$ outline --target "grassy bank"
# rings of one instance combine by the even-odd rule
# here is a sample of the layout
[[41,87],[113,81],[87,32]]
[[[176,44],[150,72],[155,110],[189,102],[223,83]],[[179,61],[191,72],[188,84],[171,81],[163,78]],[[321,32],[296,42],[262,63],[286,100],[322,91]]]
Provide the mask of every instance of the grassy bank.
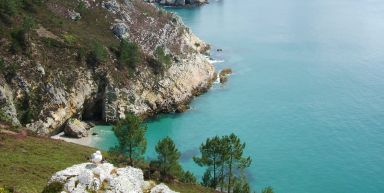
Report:
[[[33,137],[29,136],[27,137],[19,135],[2,134],[0,132],[0,187],[4,186],[14,188],[19,192],[24,193],[34,193],[41,192],[50,177],[56,172],[66,168],[75,164],[86,162],[89,155],[95,151],[95,149],[88,147],[47,138]],[[197,185],[176,183],[168,185],[176,191],[184,193],[210,193],[214,191]]]
[[1,170],[0,175],[0,186],[5,186],[14,188],[18,191],[24,193],[41,192],[43,188],[46,184],[50,176],[57,171],[78,163],[86,162],[89,155],[96,150],[82,146],[46,138],[26,137],[0,134],[0,166]]

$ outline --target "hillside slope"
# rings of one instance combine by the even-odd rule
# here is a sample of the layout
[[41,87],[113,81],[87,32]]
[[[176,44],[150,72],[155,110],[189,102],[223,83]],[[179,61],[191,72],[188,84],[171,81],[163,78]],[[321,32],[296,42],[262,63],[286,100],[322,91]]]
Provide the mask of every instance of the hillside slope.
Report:
[[[112,122],[122,117],[128,112],[133,112],[139,115],[148,116],[161,112],[183,111],[190,100],[195,96],[207,90],[210,86],[215,73],[214,68],[205,56],[209,51],[209,46],[194,35],[176,16],[140,0],[78,0],[26,0],[14,6],[4,6],[4,2],[8,3],[13,1],[0,0],[0,70],[0,121],[11,122],[15,125],[26,125],[28,129],[42,135],[53,134],[59,132],[63,124],[71,117]],[[126,40],[131,51],[138,47],[137,54],[132,56],[131,52],[123,52],[120,45],[121,38]],[[134,62],[123,63],[121,58],[124,53]],[[29,23],[31,30],[24,30]]]
[[[0,175],[0,188],[3,187],[14,188],[18,191],[24,193],[40,193],[47,184],[51,176],[56,172],[62,170],[75,164],[79,164],[88,161],[88,158],[96,149],[47,138],[25,136],[2,134],[0,131],[0,166],[1,170]],[[197,185],[178,183],[167,184],[176,191],[184,193],[213,193],[214,191]]]

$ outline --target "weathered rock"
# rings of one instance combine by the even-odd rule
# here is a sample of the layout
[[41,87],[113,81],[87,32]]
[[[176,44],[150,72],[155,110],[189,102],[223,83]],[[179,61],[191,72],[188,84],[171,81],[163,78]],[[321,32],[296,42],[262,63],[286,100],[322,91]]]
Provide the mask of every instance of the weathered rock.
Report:
[[39,63],[37,63],[36,68],[36,69],[43,77],[45,74],[45,70],[43,66]]
[[76,193],[92,191],[98,192],[102,187],[104,192],[111,193],[141,193],[145,192],[158,193],[176,193],[168,188],[166,185],[162,184],[156,186],[153,182],[144,181],[143,172],[139,169],[131,167],[121,168],[115,168],[112,164],[106,163],[100,164],[85,163],[81,164],[78,164],[56,173],[52,176],[48,183],[59,182],[63,184],[65,192]]
[[102,3],[102,7],[106,8],[108,10],[113,13],[115,13],[119,11],[120,11],[120,4],[115,0],[108,0],[110,1],[105,1]]
[[[111,31],[107,35],[125,38],[139,46],[141,52],[148,58],[153,58],[157,48],[162,48],[166,54],[172,57],[171,63],[158,74],[151,66],[146,64],[138,65],[131,75],[120,73],[122,78],[116,77],[117,58],[113,51],[108,50],[109,56],[105,64],[90,68],[84,61],[81,65],[78,60],[73,60],[80,54],[72,49],[61,49],[59,62],[54,61],[54,65],[50,64],[55,57],[45,44],[38,42],[31,44],[32,59],[19,55],[5,56],[9,64],[13,63],[20,65],[11,81],[5,81],[0,74],[0,91],[1,109],[6,112],[15,123],[19,122],[18,117],[26,109],[16,109],[16,103],[25,102],[33,106],[33,119],[25,126],[30,130],[40,135],[56,134],[62,131],[67,120],[73,117],[84,117],[112,122],[124,117],[129,112],[144,116],[148,116],[164,112],[182,112],[193,97],[205,91],[210,87],[215,69],[205,56],[210,46],[198,38],[183,24],[180,18],[170,13],[166,13],[155,6],[141,1],[103,1],[102,3],[91,0],[83,0],[90,3],[89,11],[100,9],[102,4],[105,10],[100,10]],[[62,37],[62,34],[47,33],[45,29],[42,37],[53,39]],[[57,11],[64,10],[63,15],[58,12],[59,16],[66,17],[67,8],[55,7],[55,0],[49,4]],[[0,44],[2,50],[9,49],[9,44]],[[43,60],[49,53],[53,59]],[[44,69],[35,65],[38,61]],[[38,59],[32,62],[33,58]],[[91,116],[90,112],[95,112]]]
[[169,187],[162,183],[158,185],[156,185],[156,186],[152,188],[150,193],[177,193],[173,191],[169,188]]
[[76,20],[80,20],[81,18],[81,14],[73,10],[68,10],[67,13],[69,18],[76,21]]
[[69,119],[64,129],[64,132],[66,136],[76,138],[80,138],[88,136],[89,131],[87,130],[91,127],[89,125],[76,119]]
[[123,23],[116,23],[113,27],[112,29],[114,34],[118,37],[121,38],[127,38],[127,34],[128,30],[127,26]]
[[228,81],[228,77],[231,73],[232,75],[232,69],[228,68],[224,68],[226,69],[221,70],[219,74],[219,79],[220,83],[224,83]]
[[[9,119],[13,125],[19,126],[20,124],[19,120],[17,118],[17,113],[16,108],[13,101],[13,94],[11,88],[6,84],[2,84],[4,83],[0,82],[0,113],[1,113]],[[1,78],[0,80],[1,82]]]

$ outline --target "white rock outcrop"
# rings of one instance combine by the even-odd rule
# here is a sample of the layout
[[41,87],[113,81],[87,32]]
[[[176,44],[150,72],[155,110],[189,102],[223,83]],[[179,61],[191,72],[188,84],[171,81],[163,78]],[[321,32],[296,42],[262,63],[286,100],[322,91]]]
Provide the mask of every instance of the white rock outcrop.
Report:
[[58,172],[53,175],[48,183],[58,182],[63,183],[64,192],[75,193],[93,192],[92,191],[111,193],[142,193],[146,192],[155,193],[177,193],[170,189],[164,184],[155,185],[154,182],[144,181],[143,172],[139,169],[131,167],[121,168],[115,168],[112,164],[108,163],[97,164],[91,163],[84,163],[75,165],[64,170]]

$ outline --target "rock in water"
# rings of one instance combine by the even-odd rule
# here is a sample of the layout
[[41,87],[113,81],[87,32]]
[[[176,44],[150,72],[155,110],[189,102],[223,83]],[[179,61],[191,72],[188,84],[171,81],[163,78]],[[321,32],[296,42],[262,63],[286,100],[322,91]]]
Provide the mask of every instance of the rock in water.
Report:
[[119,168],[115,168],[112,164],[108,163],[98,164],[98,165],[91,163],[81,163],[83,164],[78,164],[56,173],[52,176],[48,184],[56,182],[62,183],[64,191],[72,193],[88,192],[127,193],[141,193],[145,192],[158,193],[176,193],[168,188],[166,185],[162,184],[156,186],[154,182],[144,181],[144,178],[142,170],[133,167]]
[[76,119],[69,119],[66,124],[65,129],[64,127],[64,132],[66,136],[76,138],[80,138],[88,136],[88,131],[89,127],[88,124],[82,122]]

